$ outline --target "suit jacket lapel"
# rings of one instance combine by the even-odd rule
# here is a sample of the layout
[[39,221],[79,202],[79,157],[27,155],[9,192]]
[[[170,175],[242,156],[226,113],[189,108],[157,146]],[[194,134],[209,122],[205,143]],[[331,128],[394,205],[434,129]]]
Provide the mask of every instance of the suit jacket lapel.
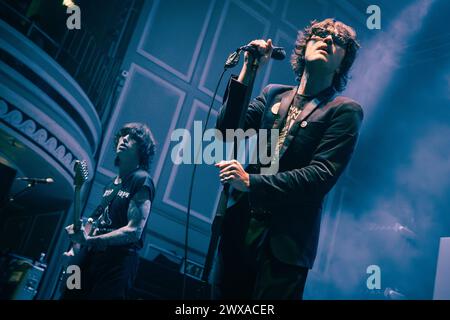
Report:
[[[287,92],[281,100],[281,102],[277,103],[272,106],[272,113],[276,113],[274,122],[272,128],[275,129],[279,128],[284,119],[287,115],[288,110],[294,98],[296,90],[296,88],[295,88],[290,91]],[[275,109],[273,108],[277,109],[279,110],[273,110]],[[277,106],[275,105],[280,104]]]
[[282,147],[280,151],[280,155],[279,157],[281,160],[281,158],[289,146],[291,142],[296,135],[301,123],[321,104],[321,101],[316,98],[306,104],[304,108],[299,115],[292,125],[286,137]]

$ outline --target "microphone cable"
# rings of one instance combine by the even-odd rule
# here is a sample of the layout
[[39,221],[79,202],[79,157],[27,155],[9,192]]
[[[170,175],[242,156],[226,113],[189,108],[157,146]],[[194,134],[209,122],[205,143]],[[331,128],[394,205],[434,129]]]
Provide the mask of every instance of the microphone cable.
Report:
[[[187,269],[188,247],[189,234],[190,214],[191,210],[193,189],[197,167],[197,161],[201,148],[199,148],[195,156],[194,163],[194,167],[191,175],[189,189],[188,201],[186,217],[185,233],[184,250],[184,255],[183,259],[184,263],[183,270],[182,299],[184,301],[186,294],[186,275]],[[216,96],[224,75],[227,70],[234,67],[239,63],[240,58],[240,54],[243,50],[242,46],[230,54],[227,59],[225,63],[224,68],[221,74],[212,97],[211,101],[206,118],[205,125],[202,131],[201,139],[201,143],[203,143],[203,137],[205,132],[207,128],[210,117],[211,111],[212,111]]]
[[[197,162],[198,157],[202,148],[199,148],[195,156],[194,163],[194,168],[193,168],[190,180],[188,200],[187,210],[186,217],[185,234],[184,249],[184,260],[183,275],[182,296],[182,300],[185,300],[186,290],[186,279],[187,266],[188,250],[189,230],[190,216],[192,200],[193,189],[197,167],[198,167]],[[205,124],[202,133],[200,143],[203,143],[203,137],[208,125],[208,124],[218,90],[224,75],[227,70],[227,64],[223,70],[220,76],[219,80],[217,84],[210,104],[206,118]]]

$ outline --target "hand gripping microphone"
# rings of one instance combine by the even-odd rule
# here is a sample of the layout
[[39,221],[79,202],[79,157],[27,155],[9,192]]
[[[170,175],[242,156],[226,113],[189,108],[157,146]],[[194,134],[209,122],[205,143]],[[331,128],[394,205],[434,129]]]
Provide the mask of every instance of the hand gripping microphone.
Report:
[[[282,47],[273,47],[271,58],[275,59],[276,60],[281,60],[285,59],[286,55],[285,49]],[[240,47],[239,50],[246,51],[247,51],[251,53],[255,53],[258,51],[257,50],[256,46],[248,45],[247,45]]]

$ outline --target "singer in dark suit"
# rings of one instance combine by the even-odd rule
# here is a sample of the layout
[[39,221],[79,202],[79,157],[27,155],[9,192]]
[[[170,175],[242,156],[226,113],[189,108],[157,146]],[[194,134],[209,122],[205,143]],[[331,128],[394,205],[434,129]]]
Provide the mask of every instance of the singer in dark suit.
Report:
[[[216,165],[220,171],[220,180],[230,188],[222,226],[222,233],[212,272],[213,299],[302,299],[308,270],[313,267],[318,244],[322,205],[325,196],[335,184],[349,162],[355,147],[364,112],[356,101],[338,94],[346,87],[349,72],[359,48],[355,31],[350,27],[331,18],[320,22],[314,21],[299,33],[291,59],[291,64],[299,82],[297,87],[272,84],[267,86],[257,98],[250,102],[244,118],[244,129],[279,129],[279,137],[275,146],[269,144],[268,148],[275,151],[273,160],[278,162],[278,171],[271,174],[263,174],[261,164],[251,165],[245,168],[236,160],[222,161]],[[244,65],[238,77],[230,79],[216,126],[224,135],[226,129],[237,128],[242,108],[250,81],[257,71],[251,67],[258,63],[260,69],[270,58],[272,51],[272,41],[253,40],[249,45],[255,47],[255,53],[246,53]]]

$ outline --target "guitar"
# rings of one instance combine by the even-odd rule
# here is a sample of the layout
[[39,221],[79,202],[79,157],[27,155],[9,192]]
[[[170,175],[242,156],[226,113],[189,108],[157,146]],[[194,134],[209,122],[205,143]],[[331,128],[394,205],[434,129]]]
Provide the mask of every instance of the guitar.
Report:
[[74,190],[75,188],[74,197],[74,212],[73,217],[74,231],[80,230],[81,226],[81,214],[80,197],[81,189],[83,185],[88,178],[89,173],[86,161],[85,160],[81,161],[77,160],[75,161],[74,170],[75,175],[74,178]]
[[[73,215],[73,221],[74,231],[78,231],[82,228],[81,217],[81,189],[83,185],[87,180],[89,175],[86,160],[80,161],[76,159],[74,167],[74,192]],[[69,275],[67,272],[69,266],[75,265],[80,266],[87,252],[87,250],[79,244],[73,243],[71,247],[68,251],[63,253],[65,259],[62,264],[62,267],[59,279],[59,291],[63,296],[67,289],[67,280]],[[89,227],[89,222],[83,231],[85,232]]]
[[[81,161],[77,160],[76,159],[74,167],[74,194],[73,217],[73,230],[76,232],[80,230],[82,226],[81,215],[81,203],[80,199],[81,189],[83,185],[87,180],[89,175],[87,164],[85,160]],[[73,244],[70,250],[63,254],[68,257],[72,257],[80,255],[81,249],[81,245],[77,244]],[[84,232],[88,235],[90,235],[92,228],[92,218],[84,226]]]

